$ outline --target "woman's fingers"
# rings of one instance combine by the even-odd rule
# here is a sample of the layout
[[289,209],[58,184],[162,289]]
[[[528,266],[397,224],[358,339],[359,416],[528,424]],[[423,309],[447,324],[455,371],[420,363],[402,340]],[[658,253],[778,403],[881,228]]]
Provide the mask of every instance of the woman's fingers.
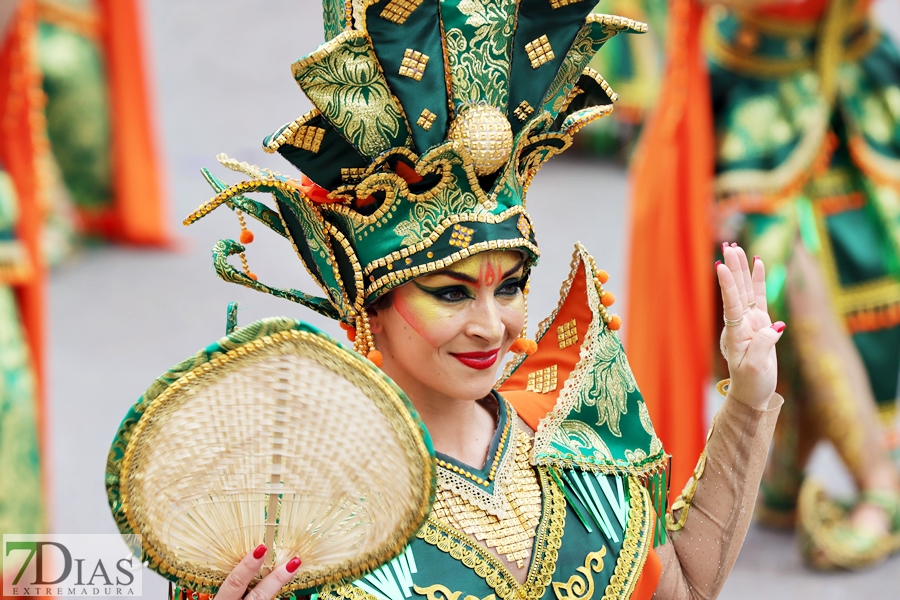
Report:
[[741,272],[743,277],[744,289],[747,300],[747,304],[746,309],[754,299],[752,279],[751,271],[749,261],[743,248],[739,246],[733,246],[737,253],[741,268]]
[[270,600],[276,596],[283,586],[287,584],[293,577],[302,562],[297,556],[286,563],[276,568],[246,595],[246,600]]
[[[723,254],[725,264],[731,272],[732,276],[741,306],[741,314],[750,301],[744,286],[744,279],[739,257],[736,248],[727,244],[723,244]],[[726,318],[732,319],[731,316]]]
[[756,303],[756,308],[768,314],[767,308],[766,285],[766,273],[763,261],[756,255],[753,260],[752,283],[753,296]]
[[747,348],[746,353],[742,362],[747,364],[758,365],[764,365],[768,364],[770,355],[774,346],[782,336],[785,328],[785,323],[779,321],[756,332]]
[[718,262],[716,270],[721,290],[723,302],[724,316],[728,321],[736,321],[742,318],[743,314],[743,305],[733,272],[730,268]]
[[263,564],[267,549],[264,544],[260,544],[257,548],[247,554],[226,578],[216,595],[217,600],[237,600],[242,598],[248,586]]

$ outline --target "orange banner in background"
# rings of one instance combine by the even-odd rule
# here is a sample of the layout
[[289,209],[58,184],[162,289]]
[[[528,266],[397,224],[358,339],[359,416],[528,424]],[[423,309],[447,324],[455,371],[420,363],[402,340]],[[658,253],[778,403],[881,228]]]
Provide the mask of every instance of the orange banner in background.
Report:
[[97,0],[97,8],[101,24],[101,38],[107,73],[110,100],[112,132],[114,206],[112,216],[101,233],[113,241],[139,245],[166,246],[171,240],[168,225],[161,166],[155,136],[149,78],[144,49],[144,36],[141,25],[140,6],[138,0]]
[[649,121],[632,167],[630,267],[626,341],[628,358],[659,435],[667,451],[673,455],[670,482],[676,495],[687,482],[705,443],[705,393],[711,371],[711,341],[714,337],[714,276],[712,231],[714,142],[708,74],[701,46],[701,28],[704,9],[693,0],[671,0],[667,49],[668,60],[657,110]]
[[[16,237],[24,248],[30,265],[29,276],[15,283],[14,287],[35,377],[37,403],[36,412],[41,459],[42,464],[46,465],[47,449],[46,388],[44,351],[46,274],[41,245],[41,234],[46,203],[44,182],[40,178],[40,159],[48,150],[43,113],[44,97],[41,85],[41,75],[37,67],[36,46],[37,24],[34,0],[23,0],[0,46],[0,161],[13,181],[18,199],[18,215]],[[48,488],[48,469],[43,467],[43,486],[46,498]]]

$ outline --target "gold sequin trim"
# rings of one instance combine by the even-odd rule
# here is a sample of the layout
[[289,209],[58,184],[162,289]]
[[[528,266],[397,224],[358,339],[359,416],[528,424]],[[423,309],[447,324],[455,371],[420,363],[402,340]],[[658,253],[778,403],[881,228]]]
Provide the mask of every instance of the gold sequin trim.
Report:
[[557,365],[552,366],[533,372],[528,375],[528,379],[526,391],[542,393],[546,394],[557,389]]
[[555,59],[555,55],[548,39],[546,35],[543,35],[538,38],[526,44],[525,49],[533,69],[536,69],[545,64]]
[[312,126],[300,126],[292,137],[288,143],[299,148],[315,153],[319,151],[325,132],[323,128]]
[[517,107],[513,112],[516,117],[521,121],[524,121],[530,116],[534,113],[534,109],[527,101],[523,100]]
[[572,320],[562,325],[557,327],[557,335],[559,348],[564,349],[577,343],[578,340],[576,324],[576,320]]
[[581,0],[549,0],[552,9],[556,9],[573,4],[583,1]]
[[399,25],[403,24],[413,11],[417,9],[423,0],[391,0],[384,8],[380,15],[383,18]]
[[472,236],[474,233],[474,229],[457,224],[453,226],[449,245],[464,248],[466,248],[470,245]]
[[526,216],[521,214],[517,222],[517,228],[522,235],[522,236],[527,238],[531,233],[531,225]]
[[[283,144],[295,145],[294,141],[300,129],[312,119],[321,115],[320,111],[313,109],[287,125],[283,128],[280,134],[270,141],[267,145],[263,146],[264,151],[268,153],[275,153]],[[319,150],[317,146],[316,152]],[[320,138],[319,143],[322,143]]]
[[417,81],[421,81],[426,67],[430,57],[420,52],[409,48],[405,50],[399,71],[399,74],[413,79]]
[[[707,449],[704,447],[694,471],[690,479],[680,495],[676,499],[672,504],[669,511],[666,515],[666,529],[670,531],[678,531],[682,529],[686,523],[696,490],[700,480],[705,470],[707,459]],[[715,427],[716,418],[714,418],[707,436],[707,445]],[[682,511],[677,520],[673,517],[676,511]]]
[[490,468],[487,480],[475,475],[469,471],[447,462],[441,459],[437,459],[437,463],[441,467],[486,487],[493,481],[496,475],[498,465],[504,454],[504,450],[509,436],[510,424],[511,420],[515,418],[516,414],[509,406],[508,417],[501,435],[495,455]]
[[531,444],[530,438],[523,431],[517,431],[514,473],[505,490],[497,490],[504,495],[510,508],[504,518],[500,518],[474,505],[465,498],[450,490],[439,487],[432,511],[433,517],[473,537],[504,556],[507,561],[516,563],[520,568],[524,567],[525,561],[531,554],[536,528],[541,516],[541,489],[536,475],[529,463]]
[[565,527],[566,502],[561,490],[550,481],[545,468],[536,467],[541,487],[544,492],[542,516],[539,521],[533,545],[535,550],[527,578],[524,584],[519,584],[507,567],[470,537],[450,527],[432,515],[417,534],[418,538],[446,553],[473,571],[493,589],[500,600],[538,600],[544,597],[547,588],[551,583]]
[[425,130],[430,130],[434,123],[437,117],[438,116],[427,108],[422,111],[416,123]]
[[341,168],[341,175],[343,182],[357,182],[361,181],[364,177],[367,169],[364,167],[355,167],[351,168]]

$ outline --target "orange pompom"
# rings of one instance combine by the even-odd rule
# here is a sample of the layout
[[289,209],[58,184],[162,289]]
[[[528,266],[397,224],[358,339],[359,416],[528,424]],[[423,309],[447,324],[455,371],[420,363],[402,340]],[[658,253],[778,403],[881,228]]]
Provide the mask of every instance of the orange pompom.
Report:
[[612,306],[615,303],[616,299],[613,293],[607,291],[602,294],[601,298],[601,302],[603,306],[608,307]]
[[613,315],[610,319],[607,325],[609,329],[613,331],[617,331],[621,328],[622,322],[621,318],[617,315]]
[[367,355],[368,360],[369,360],[378,367],[381,368],[383,363],[383,356],[381,352],[377,350],[372,350]]
[[247,275],[247,276],[251,278],[252,280],[257,281],[258,279],[257,275],[252,272],[248,272]]
[[537,345],[535,341],[523,338],[517,338],[510,347],[510,351],[517,354],[525,354],[530,356],[535,353],[537,349]]
[[607,271],[603,270],[599,270],[596,274],[597,281],[601,284],[606,284],[609,279],[609,275]]
[[347,329],[346,327],[346,333],[347,337],[350,342],[355,342],[356,340],[357,334],[356,329],[352,327],[348,327]]
[[254,242],[254,234],[249,230],[245,229],[241,231],[239,239],[241,244],[248,244]]

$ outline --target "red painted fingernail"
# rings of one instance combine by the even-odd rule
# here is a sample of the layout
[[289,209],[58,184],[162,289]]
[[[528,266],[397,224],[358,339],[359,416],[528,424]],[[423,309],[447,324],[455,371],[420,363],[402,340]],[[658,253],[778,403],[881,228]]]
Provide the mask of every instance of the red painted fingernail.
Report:
[[294,557],[288,562],[286,566],[286,570],[290,573],[294,572],[298,569],[301,564],[301,559],[298,557]]
[[731,247],[734,248],[736,248],[738,246],[737,243],[731,243]]
[[756,255],[752,258],[754,258],[754,262],[760,260],[760,257],[757,255]]
[[267,550],[266,544],[261,544],[253,550],[253,556],[255,559],[259,559],[263,557]]
[[715,264],[715,266],[716,270],[718,266],[722,264],[722,262],[721,260],[717,260]]
[[781,333],[786,327],[786,323],[779,321],[771,325],[771,326],[777,333]]

